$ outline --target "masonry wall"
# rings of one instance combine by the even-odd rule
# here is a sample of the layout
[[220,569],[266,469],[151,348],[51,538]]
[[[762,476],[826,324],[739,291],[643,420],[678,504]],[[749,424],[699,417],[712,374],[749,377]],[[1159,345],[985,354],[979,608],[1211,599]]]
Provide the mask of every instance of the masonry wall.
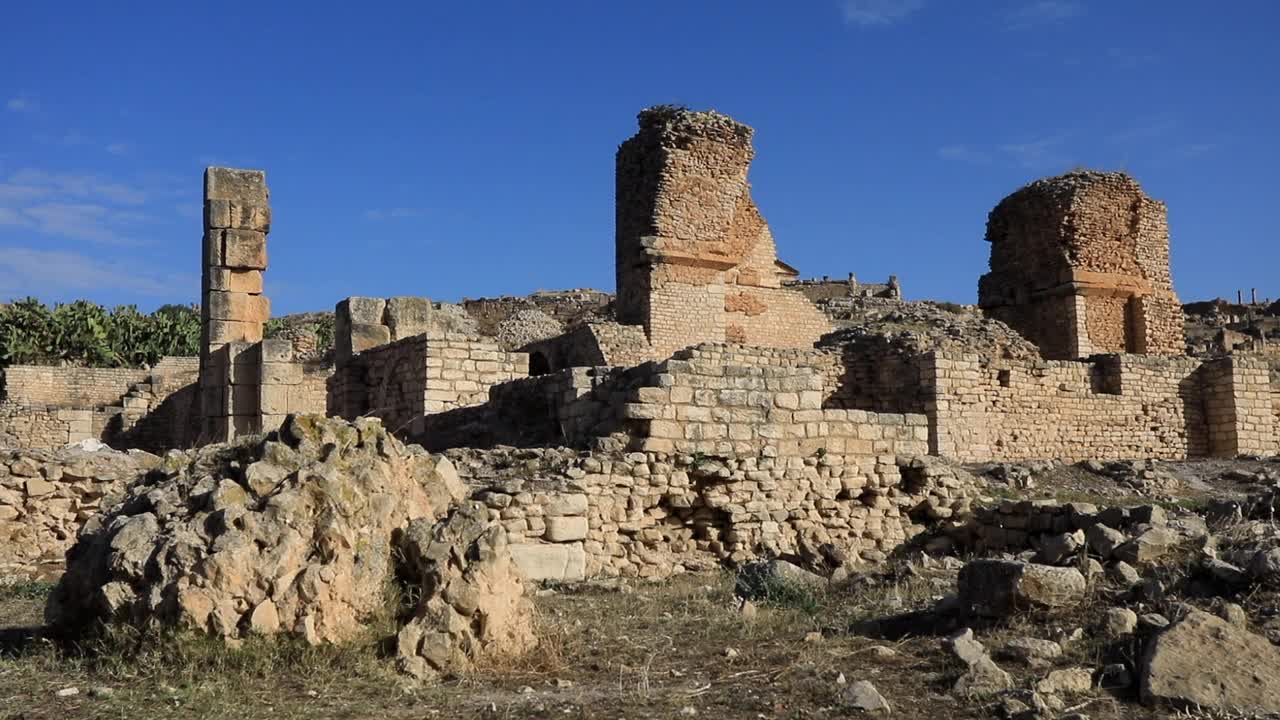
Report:
[[1244,454],[1261,455],[1274,455],[1280,447],[1280,436],[1277,432],[1273,394],[1268,365],[1265,361],[1234,355],[1206,362],[1203,371],[1205,391],[1206,425],[1210,453],[1216,456],[1230,457]]
[[1097,353],[1182,354],[1184,342],[1181,309],[1170,278],[1167,212],[1164,204],[1146,196],[1136,181],[1121,173],[1080,171],[1036,181],[1003,199],[989,215],[986,238],[991,244],[990,270],[979,282],[979,304],[990,316],[1005,322],[1039,346],[1045,358],[1074,359]]
[[119,368],[90,368],[62,366],[12,366],[4,370],[4,399],[0,401],[0,444],[15,447],[50,449],[81,440],[94,439],[119,447],[137,447],[152,450],[186,446],[191,440],[188,423],[198,366],[197,358],[165,357],[151,370]]
[[665,453],[599,450],[583,453],[561,449],[514,450],[501,448],[489,451],[463,450],[449,452],[463,478],[510,533],[514,558],[524,572],[535,579],[575,580],[594,576],[663,577],[686,571],[712,569],[724,560],[744,561],[764,555],[798,555],[811,558],[879,559],[936,520],[967,513],[973,486],[951,469],[923,458],[848,455],[699,457]]
[[643,326],[652,348],[652,358],[663,358],[675,351],[704,341],[746,343],[777,347],[810,347],[830,327],[824,315],[798,291],[781,287],[795,272],[778,261],[774,239],[750,192],[747,173],[754,154],[749,127],[716,112],[696,112],[660,106],[639,113],[639,131],[619,147],[616,162],[616,315],[620,323]]
[[1210,453],[1199,361],[1192,358],[1159,358],[1128,355],[1107,356],[1094,362],[1049,361],[1032,363],[985,359],[975,355],[934,353],[924,363],[932,366],[932,381],[926,381],[926,390],[935,397],[927,411],[931,420],[931,450],[942,456],[964,461],[1058,458],[1068,460],[1138,458],[1182,458]]
[[367,349],[352,357],[337,369],[329,382],[328,413],[350,419],[364,415],[379,417],[393,432],[422,433],[425,416],[483,403],[487,400],[491,385],[527,376],[528,358],[527,354],[506,352],[495,343],[470,336],[447,334],[432,335],[422,334]]

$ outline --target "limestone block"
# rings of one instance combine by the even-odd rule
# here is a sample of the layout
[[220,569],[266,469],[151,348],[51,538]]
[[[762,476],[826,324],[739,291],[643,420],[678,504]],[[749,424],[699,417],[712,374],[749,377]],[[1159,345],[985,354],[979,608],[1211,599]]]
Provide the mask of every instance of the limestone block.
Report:
[[248,204],[265,207],[269,204],[269,195],[264,172],[255,170],[245,170],[217,167],[208,167],[205,172],[205,200],[232,200]]
[[430,328],[434,307],[432,301],[426,298],[412,297],[394,297],[386,300],[386,323],[390,329],[392,341],[427,332]]
[[284,415],[289,413],[289,387],[284,385],[262,385],[259,389],[258,411],[264,415]]
[[351,326],[349,338],[349,349],[352,354],[371,348],[386,344],[391,341],[391,332],[387,326],[360,323],[356,323]]
[[553,496],[544,509],[544,514],[551,517],[562,516],[585,515],[588,505],[588,497],[584,494],[558,494]]
[[208,324],[209,334],[208,341],[211,345],[232,342],[258,342],[262,340],[263,324],[258,322],[242,322],[231,320],[217,320],[211,319]]
[[202,254],[206,268],[210,268],[223,265],[224,255],[224,248],[223,229],[206,229],[202,239]]
[[518,543],[508,546],[515,564],[525,576],[531,580],[554,580],[575,581],[585,579],[586,553],[581,543],[569,544]]
[[299,363],[287,362],[264,362],[261,367],[261,375],[260,380],[262,385],[281,385],[288,386],[301,384],[304,378],[303,366]]
[[211,267],[208,272],[209,282],[209,290],[217,291],[259,294],[263,293],[263,273],[259,270],[237,270],[221,267]]
[[265,323],[270,317],[270,303],[267,296],[236,292],[211,291],[207,295],[209,316],[211,320],[222,320],[252,323]]
[[586,539],[588,528],[587,518],[580,516],[558,516],[545,518],[546,526],[544,538],[551,542],[562,543]]
[[205,201],[204,209],[205,213],[205,224],[207,228],[212,228],[223,229],[231,227],[230,201],[223,199],[214,199]]
[[379,298],[355,297],[349,297],[337,304],[335,311],[338,322],[345,321],[351,324],[383,324],[386,301]]
[[265,233],[251,230],[231,229],[223,231],[223,260],[221,264],[229,268],[267,270],[267,260],[266,237]]
[[243,229],[266,233],[270,232],[271,212],[269,206],[231,200],[228,204],[228,212],[229,228]]

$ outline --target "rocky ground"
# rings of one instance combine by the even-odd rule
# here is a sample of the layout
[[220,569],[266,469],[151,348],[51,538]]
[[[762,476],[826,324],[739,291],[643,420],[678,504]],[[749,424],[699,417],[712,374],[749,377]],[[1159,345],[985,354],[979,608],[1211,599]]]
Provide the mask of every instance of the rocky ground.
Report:
[[[42,622],[52,585],[28,580],[0,587],[0,718],[159,717],[363,717],[786,718],[884,716],[907,718],[1263,718],[1280,706],[1280,527],[1275,524],[1280,461],[1235,461],[993,464],[968,468],[987,483],[986,510],[967,522],[957,521],[880,565],[840,568],[828,579],[781,560],[652,583],[612,580],[532,589],[535,645],[519,655],[487,655],[425,682],[405,673],[404,652],[387,639],[405,632],[405,613],[373,613],[341,644],[308,644],[307,638],[246,632],[230,645],[217,634],[168,629],[146,632],[126,623],[103,635],[58,638]],[[175,467],[179,487],[199,488],[212,458],[194,457],[189,471]],[[172,563],[153,572],[141,565],[133,586],[192,571]],[[400,544],[407,550],[396,562],[423,568],[430,544]],[[421,627],[430,594],[398,599]],[[199,510],[155,512],[161,523],[191,523],[207,510]],[[429,588],[456,582],[447,573],[421,586]],[[1013,543],[1002,549],[980,544],[993,536]],[[228,543],[210,537],[210,552],[221,552]],[[110,562],[114,576],[132,571]],[[260,476],[246,470],[250,490]]]

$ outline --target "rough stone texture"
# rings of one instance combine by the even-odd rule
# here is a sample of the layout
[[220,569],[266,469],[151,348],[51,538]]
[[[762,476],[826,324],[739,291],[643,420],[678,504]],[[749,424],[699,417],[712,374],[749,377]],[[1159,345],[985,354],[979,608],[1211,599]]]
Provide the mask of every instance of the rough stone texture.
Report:
[[427,517],[411,521],[399,544],[406,560],[403,572],[424,594],[413,616],[397,633],[397,653],[401,669],[422,679],[468,671],[479,657],[487,655],[513,656],[522,654],[535,645],[532,602],[524,596],[524,580],[507,546],[506,533],[502,525],[491,522],[485,504],[475,501],[466,502],[434,525]]
[[783,280],[795,278],[795,271],[778,260],[772,234],[750,195],[747,172],[754,153],[751,128],[713,111],[699,113],[661,105],[639,113],[639,132],[620,146],[616,161],[616,311],[618,322],[643,326],[657,358],[700,341],[724,341],[777,347],[809,347],[829,326],[825,318],[800,292],[781,287]]
[[67,558],[67,571],[48,601],[47,620],[62,631],[77,631],[100,621],[118,621],[143,626],[178,626],[230,639],[281,632],[302,637],[309,642],[335,642],[352,638],[384,606],[384,590],[393,578],[392,538],[416,518],[438,518],[462,497],[463,489],[447,460],[407,450],[375,420],[345,421],[306,416],[290,418],[277,437],[234,445],[210,445],[196,451],[170,453],[158,471],[132,487],[125,499],[87,521]]
[[958,586],[961,603],[972,613],[983,616],[1004,617],[1023,609],[1066,607],[1081,601],[1086,588],[1085,579],[1079,570],[1011,561],[981,559],[968,562],[959,573]]
[[1123,173],[1079,171],[1034,182],[1007,197],[989,214],[986,238],[991,244],[991,271],[979,282],[979,303],[989,315],[1008,323],[1038,345],[1045,357],[1056,359],[1082,358],[1101,351],[1175,355],[1183,353],[1184,344],[1182,311],[1170,279],[1168,229],[1165,204],[1147,197],[1137,182]]
[[1140,673],[1141,696],[1144,702],[1182,707],[1198,706],[1202,708],[1260,712],[1280,712],[1280,651],[1265,638],[1236,627],[1217,617],[1198,610],[1192,611],[1149,642],[1141,662]]
[[141,451],[121,452],[108,449],[92,450],[72,446],[56,451],[20,450],[0,453],[0,577],[44,576],[60,573],[65,553],[71,546],[82,523],[94,516],[100,507],[114,504],[133,480],[159,465],[160,458]]

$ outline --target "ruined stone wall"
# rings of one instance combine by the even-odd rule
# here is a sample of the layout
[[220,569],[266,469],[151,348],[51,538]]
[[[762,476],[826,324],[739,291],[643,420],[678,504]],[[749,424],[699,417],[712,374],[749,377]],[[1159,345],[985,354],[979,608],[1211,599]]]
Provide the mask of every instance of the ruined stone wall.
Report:
[[[183,446],[189,442],[186,420],[190,417],[190,405],[198,370],[198,358],[165,357],[151,370],[120,368],[93,368],[50,366],[12,366],[4,370],[4,400],[0,402],[0,443],[8,446],[50,449],[81,440],[94,439],[119,447],[140,447],[148,449],[164,449]],[[138,423],[150,418],[145,427],[134,430]]]
[[453,451],[449,453],[463,478],[511,533],[513,555],[523,571],[535,579],[575,580],[593,576],[664,577],[684,571],[713,569],[724,559],[743,561],[767,554],[821,557],[825,549],[852,559],[878,559],[923,530],[925,522],[967,512],[973,487],[946,466],[908,457],[829,454],[786,457],[759,455],[716,457],[610,450],[583,452],[552,448],[527,450]]
[[490,386],[527,376],[528,355],[502,351],[496,343],[471,336],[447,334],[420,334],[365,350],[338,367],[330,381],[328,396],[328,413],[351,419],[364,415],[379,417],[392,432],[422,433],[424,416],[483,403],[487,400]]
[[751,128],[721,114],[659,107],[640,112],[638,133],[620,146],[617,156],[616,189],[616,315],[619,322],[643,326],[652,346],[653,358],[662,358],[681,348],[708,341],[750,343],[779,347],[811,347],[819,335],[830,328],[825,317],[798,291],[782,288],[782,280],[794,278],[794,271],[778,262],[774,238],[751,197],[747,174],[754,153]]
[[1067,460],[1141,458],[1175,459],[1209,454],[1199,360],[1188,358],[1155,358],[1129,355],[1100,357],[1096,362],[1049,361],[1036,363],[991,359],[956,353],[937,353],[925,361],[934,367],[925,390],[935,397],[927,411],[931,422],[931,449],[945,457],[966,461],[1056,458]]
[[1262,360],[1240,356],[1229,356],[1206,362],[1203,369],[1207,433],[1210,453],[1216,456],[1231,457],[1244,454],[1261,455],[1275,455],[1280,448],[1280,437],[1277,433],[1273,393],[1268,364]]
[[60,573],[65,552],[72,544],[81,525],[138,475],[159,464],[160,458],[146,453],[92,452],[68,450],[56,452],[25,449],[0,452],[0,577],[52,577]]
[[641,327],[610,322],[587,322],[561,335],[525,345],[522,350],[530,355],[530,375],[537,375],[574,367],[617,366],[633,366],[654,358],[653,351]]
[[1184,346],[1181,311],[1170,277],[1167,214],[1164,204],[1147,197],[1133,179],[1124,174],[1081,171],[1034,182],[1005,198],[989,215],[986,238],[991,244],[990,271],[979,282],[979,303],[990,316],[1002,320],[1036,343],[1047,358],[1072,359],[1096,353],[1117,352],[1168,355],[1182,354]]

